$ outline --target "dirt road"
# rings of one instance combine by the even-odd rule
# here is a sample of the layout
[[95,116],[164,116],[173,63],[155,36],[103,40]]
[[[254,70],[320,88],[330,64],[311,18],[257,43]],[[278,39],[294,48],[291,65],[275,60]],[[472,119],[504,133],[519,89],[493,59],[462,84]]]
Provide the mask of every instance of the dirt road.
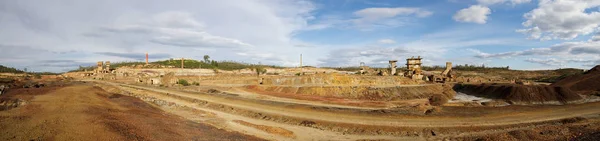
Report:
[[409,127],[461,127],[484,126],[495,126],[510,125],[526,123],[532,123],[555,120],[584,116],[600,114],[600,109],[596,108],[600,106],[600,102],[589,103],[576,105],[562,106],[558,106],[551,108],[545,108],[534,111],[521,112],[517,111],[510,114],[481,116],[482,117],[441,117],[433,116],[429,117],[417,116],[376,116],[360,115],[341,113],[335,113],[311,110],[290,108],[283,106],[278,106],[270,104],[251,102],[229,98],[219,96],[162,89],[151,87],[122,84],[118,84],[110,82],[104,82],[110,84],[140,89],[184,97],[194,99],[199,99],[213,103],[217,103],[237,108],[250,110],[262,113],[307,119],[341,123],[355,123],[369,125]]
[[165,112],[137,98],[123,95],[109,93],[89,84],[74,84],[72,85],[40,88],[14,89],[0,97],[4,99],[25,99],[27,103],[19,107],[0,111],[0,140],[263,140],[258,138],[234,132],[222,130],[206,124],[194,122]]

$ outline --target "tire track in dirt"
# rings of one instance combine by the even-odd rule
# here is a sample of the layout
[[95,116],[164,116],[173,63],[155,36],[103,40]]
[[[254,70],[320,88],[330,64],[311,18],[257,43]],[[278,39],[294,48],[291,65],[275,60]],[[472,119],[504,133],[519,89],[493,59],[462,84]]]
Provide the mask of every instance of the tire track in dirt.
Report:
[[[183,97],[203,100],[212,103],[217,103],[233,107],[264,113],[293,117],[344,123],[355,123],[369,125],[391,126],[408,127],[460,127],[483,126],[494,126],[511,125],[525,123],[532,123],[556,120],[575,117],[600,114],[600,109],[594,107],[600,106],[600,102],[582,104],[567,106],[558,106],[554,109],[537,111],[524,113],[517,113],[508,115],[479,117],[463,117],[459,118],[451,117],[416,117],[404,116],[396,118],[392,117],[353,115],[348,115],[340,113],[334,113],[318,111],[313,111],[294,109],[283,107],[279,107],[267,104],[243,101],[211,95],[202,94],[160,89],[142,86],[138,86],[125,84],[118,85],[140,89],[163,93],[167,93]],[[116,84],[111,82],[106,82],[109,83]]]

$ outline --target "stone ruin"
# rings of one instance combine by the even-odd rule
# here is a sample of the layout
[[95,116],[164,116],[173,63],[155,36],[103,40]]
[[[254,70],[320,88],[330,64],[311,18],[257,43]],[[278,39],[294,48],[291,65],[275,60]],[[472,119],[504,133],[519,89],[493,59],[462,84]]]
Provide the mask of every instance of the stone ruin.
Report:
[[105,73],[111,73],[112,70],[110,68],[110,61],[104,61],[106,62],[100,61],[97,62],[97,67],[95,71],[94,69],[94,73],[98,74]]
[[428,76],[428,78],[430,81],[443,83],[444,82],[450,82],[455,81],[456,77],[456,76],[452,70],[452,62],[446,62],[446,67],[444,71],[441,74],[437,75],[432,75]]
[[110,66],[110,61],[98,61],[97,64],[96,68],[94,70],[90,71],[85,70],[82,74],[83,77],[93,77],[99,79],[116,79],[114,75],[113,74],[115,73],[114,69],[111,69]]
[[390,69],[390,75],[396,75],[397,73],[396,74],[396,69],[397,65],[396,64],[397,60],[389,60],[390,66],[389,65]]
[[361,62],[360,65],[360,74],[376,74],[377,72],[369,67],[370,66],[366,66],[364,62]]
[[[410,78],[414,80],[422,80],[436,82],[452,82],[456,81],[456,76],[452,69],[452,62],[446,62],[446,66],[444,71],[439,74],[435,74],[428,72],[424,73],[422,69],[422,59],[419,55],[416,59],[414,56],[406,59],[406,70],[403,72],[397,72],[397,60],[389,60],[389,71],[384,69],[380,69],[376,70],[374,74],[381,75],[379,76],[393,75],[404,76]],[[364,62],[360,62],[360,74],[365,74],[374,71],[367,66],[366,67]]]
[[104,62],[102,61],[98,61],[97,64],[97,69],[94,71],[97,73],[102,73],[104,71],[104,67],[102,66],[104,66]]
[[420,80],[423,78],[422,69],[421,64],[422,66],[422,59],[419,55],[416,59],[414,56],[410,58],[405,59],[407,60],[406,67],[407,69],[405,73],[404,74],[405,76],[410,78],[414,80]]

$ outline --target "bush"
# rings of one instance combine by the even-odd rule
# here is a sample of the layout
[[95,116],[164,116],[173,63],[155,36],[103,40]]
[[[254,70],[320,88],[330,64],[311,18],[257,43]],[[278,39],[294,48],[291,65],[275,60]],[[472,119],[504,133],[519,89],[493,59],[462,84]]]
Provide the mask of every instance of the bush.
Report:
[[188,81],[183,79],[179,79],[177,83],[182,85],[185,86],[189,86],[190,85]]
[[197,82],[193,82],[192,85],[198,86],[201,85]]

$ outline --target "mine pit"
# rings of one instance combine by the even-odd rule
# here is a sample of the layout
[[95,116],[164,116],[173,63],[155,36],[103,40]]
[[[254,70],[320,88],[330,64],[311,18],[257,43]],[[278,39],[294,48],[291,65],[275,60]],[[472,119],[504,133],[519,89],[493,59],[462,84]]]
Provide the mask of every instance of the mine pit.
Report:
[[[72,106],[72,111],[89,109],[84,114],[73,118],[105,117],[92,124],[96,128],[107,128],[105,134],[116,138],[134,140],[153,139],[150,134],[159,134],[162,138],[185,132],[182,140],[196,138],[197,133],[186,129],[201,128],[211,134],[225,133],[229,139],[256,140],[359,140],[367,139],[386,140],[474,140],[487,138],[496,139],[527,139],[531,137],[538,139],[570,139],[569,135],[592,135],[599,130],[600,112],[596,107],[600,105],[600,100],[595,87],[584,87],[579,84],[591,84],[596,81],[584,79],[580,82],[572,78],[565,78],[559,83],[550,84],[534,82],[530,80],[513,80],[508,78],[524,72],[505,69],[487,70],[495,73],[459,70],[454,70],[451,61],[439,70],[425,71],[420,56],[407,59],[406,68],[396,69],[398,60],[389,60],[390,68],[378,69],[362,66],[355,72],[344,71],[327,68],[256,68],[231,71],[222,70],[177,68],[149,64],[109,68],[110,62],[99,62],[95,70],[68,73],[49,79],[36,79],[12,77],[9,81],[2,81],[0,100],[0,118],[16,120],[28,120],[17,117],[30,117],[30,111],[59,110],[43,100],[60,101],[64,104],[94,103],[83,109]],[[168,128],[177,132],[144,129],[173,125],[161,119],[172,121],[184,129]],[[588,73],[572,76],[577,78],[599,73],[594,69]],[[10,122],[5,124],[0,119],[0,125],[11,126]],[[21,110],[29,115],[20,115]],[[576,131],[561,130],[568,128]],[[505,73],[511,75],[497,75]]]

